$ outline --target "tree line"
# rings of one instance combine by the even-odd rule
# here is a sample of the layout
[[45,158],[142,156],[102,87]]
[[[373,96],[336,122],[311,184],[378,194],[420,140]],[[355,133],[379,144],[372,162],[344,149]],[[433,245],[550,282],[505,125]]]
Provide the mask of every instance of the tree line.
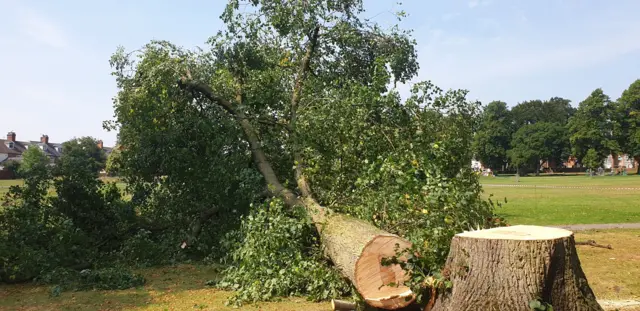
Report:
[[593,91],[589,96],[579,103],[577,108],[573,107],[569,100],[559,97],[554,97],[547,100],[534,100],[521,102],[510,109],[506,103],[501,101],[493,101],[485,106],[473,142],[473,151],[476,159],[486,167],[496,171],[508,170],[517,172],[530,171],[538,173],[545,162],[560,167],[572,156],[580,166],[592,169],[601,167],[605,159],[611,154],[616,160],[618,155],[625,154],[636,161],[640,161],[640,79],[632,83],[617,100],[613,100],[599,88]]

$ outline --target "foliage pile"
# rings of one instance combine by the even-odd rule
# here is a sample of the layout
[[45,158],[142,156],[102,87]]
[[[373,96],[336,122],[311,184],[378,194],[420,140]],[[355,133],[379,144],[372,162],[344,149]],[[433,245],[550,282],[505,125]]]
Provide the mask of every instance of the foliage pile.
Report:
[[122,267],[113,267],[97,269],[98,270],[85,269],[80,271],[66,268],[59,267],[51,271],[36,279],[36,282],[43,284],[55,284],[52,288],[52,293],[58,290],[62,291],[73,290],[118,290],[141,286],[145,284],[145,280],[143,276],[131,272],[127,269]]
[[605,158],[612,154],[617,162],[617,155],[624,154],[636,161],[640,160],[639,136],[640,132],[640,80],[635,80],[617,101],[613,101],[599,88],[595,90],[575,108],[571,106],[569,100],[557,97],[544,101],[539,100],[527,101],[520,103],[509,110],[505,102],[495,101],[490,103],[485,107],[479,128],[475,135],[473,147],[476,158],[494,171],[507,169],[511,170],[539,172],[543,162],[561,164],[572,156],[576,158],[579,164],[592,170],[601,167]]
[[281,297],[306,295],[308,299],[316,301],[340,297],[350,292],[350,286],[336,270],[332,269],[321,253],[317,234],[312,224],[301,209],[287,210],[280,199],[274,199],[253,208],[250,214],[244,217],[240,229],[229,236],[229,240],[233,241],[232,252],[228,255],[231,265],[224,272],[224,277],[218,282],[212,282],[216,287],[237,291],[228,301],[236,306],[248,302],[271,300]]

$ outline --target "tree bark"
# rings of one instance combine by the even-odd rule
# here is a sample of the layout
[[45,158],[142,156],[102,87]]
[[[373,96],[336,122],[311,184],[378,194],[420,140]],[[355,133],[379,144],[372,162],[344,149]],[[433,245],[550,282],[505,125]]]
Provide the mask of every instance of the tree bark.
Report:
[[356,310],[356,304],[352,302],[340,300],[332,299],[331,303],[332,309],[332,310],[337,311],[352,311]]
[[449,276],[453,284],[452,290],[438,297],[432,311],[494,310],[499,311],[530,311],[529,303],[535,300],[552,305],[555,311],[602,311],[591,289],[583,272],[576,251],[573,232],[562,229],[532,226],[514,226],[460,233],[453,238],[449,255],[443,272]]

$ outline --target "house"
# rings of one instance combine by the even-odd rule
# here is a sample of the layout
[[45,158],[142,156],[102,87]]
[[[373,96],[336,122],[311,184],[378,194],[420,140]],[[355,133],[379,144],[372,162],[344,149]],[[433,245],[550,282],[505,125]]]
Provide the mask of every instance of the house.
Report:
[[[61,143],[53,143],[49,141],[49,135],[42,135],[39,141],[18,141],[16,133],[11,131],[6,134],[6,139],[0,139],[0,170],[3,169],[2,163],[8,161],[21,161],[23,153],[30,148],[39,148],[48,156],[52,163],[63,154],[63,148]],[[113,148],[105,147],[100,139],[98,142],[98,147],[104,150],[107,155],[111,153]]]
[[42,135],[39,141],[18,141],[15,132],[12,131],[7,133],[6,139],[0,139],[0,163],[11,160],[17,161],[21,161],[23,153],[30,148],[40,148],[50,159],[52,163],[61,156],[62,148],[62,144],[49,142],[49,135]]

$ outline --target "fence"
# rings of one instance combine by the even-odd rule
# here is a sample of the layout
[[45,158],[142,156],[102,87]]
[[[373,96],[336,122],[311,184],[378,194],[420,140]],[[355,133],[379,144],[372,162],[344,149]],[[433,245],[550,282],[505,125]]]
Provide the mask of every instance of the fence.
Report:
[[0,180],[13,179],[15,178],[14,173],[10,170],[6,169],[2,169],[1,171],[0,169]]

